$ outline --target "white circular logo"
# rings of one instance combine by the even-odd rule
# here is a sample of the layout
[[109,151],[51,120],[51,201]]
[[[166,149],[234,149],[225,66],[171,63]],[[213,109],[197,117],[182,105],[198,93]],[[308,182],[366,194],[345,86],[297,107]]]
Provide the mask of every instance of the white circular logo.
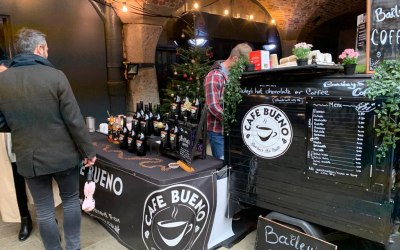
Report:
[[245,144],[254,154],[260,157],[268,159],[271,158],[276,158],[285,153],[291,144],[293,135],[292,127],[288,118],[284,112],[276,107],[266,104],[262,104],[254,107],[247,112],[242,121],[241,132],[242,130],[242,137]]

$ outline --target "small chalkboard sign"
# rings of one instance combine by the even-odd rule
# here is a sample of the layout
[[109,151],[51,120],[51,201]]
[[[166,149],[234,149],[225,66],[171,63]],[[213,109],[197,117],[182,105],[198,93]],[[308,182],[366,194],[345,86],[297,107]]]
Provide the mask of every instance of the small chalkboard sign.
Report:
[[192,160],[192,145],[191,145],[193,141],[192,134],[192,129],[184,126],[182,126],[178,129],[180,129],[180,140],[179,138],[180,144],[179,153],[180,159],[181,159],[187,163],[190,164]]
[[255,250],[287,250],[294,249],[292,250],[305,249],[313,249],[336,250],[337,246],[330,243],[306,234],[294,229],[276,222],[260,216],[258,219],[257,232],[256,245]]
[[367,7],[368,20],[367,25],[368,34],[367,47],[367,72],[373,72],[378,65],[384,60],[396,60],[400,59],[400,42],[399,38],[400,28],[400,0],[368,0]]

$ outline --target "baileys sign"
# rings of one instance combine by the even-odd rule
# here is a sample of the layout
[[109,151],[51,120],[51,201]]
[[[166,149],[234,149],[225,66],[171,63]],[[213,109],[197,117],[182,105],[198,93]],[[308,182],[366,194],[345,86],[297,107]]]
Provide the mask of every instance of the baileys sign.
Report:
[[255,106],[249,110],[243,118],[241,127],[242,137],[245,144],[254,154],[260,157],[268,159],[272,158],[276,158],[284,154],[290,146],[292,141],[293,133],[290,121],[284,112],[278,108],[274,106],[266,104]]

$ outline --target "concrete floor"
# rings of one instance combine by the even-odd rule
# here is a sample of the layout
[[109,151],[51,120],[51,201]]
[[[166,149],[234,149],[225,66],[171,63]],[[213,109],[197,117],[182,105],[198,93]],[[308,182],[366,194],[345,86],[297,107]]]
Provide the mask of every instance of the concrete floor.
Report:
[[[123,246],[94,219],[82,212],[81,241],[82,250],[119,250],[128,249]],[[33,220],[33,230],[31,236],[26,241],[22,242],[18,241],[19,223],[5,223],[0,220],[0,250],[43,250],[44,248],[40,238],[39,232],[34,217]],[[233,250],[250,250],[254,248],[256,237],[255,230],[249,234],[241,241],[229,249]],[[60,225],[62,225],[62,209],[60,205],[56,210],[56,215]],[[223,247],[217,250],[226,250],[227,248]],[[60,231],[62,231],[62,227],[59,225]]]

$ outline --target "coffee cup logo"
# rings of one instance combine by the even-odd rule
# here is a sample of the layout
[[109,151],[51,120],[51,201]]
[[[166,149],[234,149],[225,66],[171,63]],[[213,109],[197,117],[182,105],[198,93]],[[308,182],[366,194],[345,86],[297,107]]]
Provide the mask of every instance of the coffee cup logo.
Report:
[[292,140],[292,129],[290,121],[284,112],[275,106],[265,104],[254,107],[247,112],[242,121],[241,131],[243,140],[246,146],[256,155],[263,158],[275,158],[284,154],[291,144]]
[[277,132],[275,132],[270,128],[266,126],[262,125],[258,125],[256,126],[257,132],[257,134],[261,140],[262,141],[266,141],[273,137],[277,136]]
[[142,229],[142,238],[148,250],[164,250],[187,249],[192,249],[193,245],[199,238],[203,232],[209,217],[210,209],[209,203],[205,195],[196,188],[185,184],[181,184],[168,187],[162,190],[155,191],[147,197],[144,207]]
[[193,228],[193,224],[188,222],[189,221],[176,221],[170,220],[168,221],[159,221],[157,224],[157,228],[160,235],[165,244],[171,247],[177,246],[182,240],[184,236],[191,232],[192,228]]

